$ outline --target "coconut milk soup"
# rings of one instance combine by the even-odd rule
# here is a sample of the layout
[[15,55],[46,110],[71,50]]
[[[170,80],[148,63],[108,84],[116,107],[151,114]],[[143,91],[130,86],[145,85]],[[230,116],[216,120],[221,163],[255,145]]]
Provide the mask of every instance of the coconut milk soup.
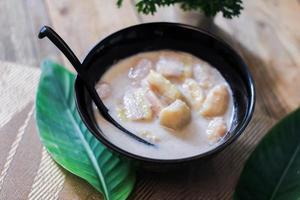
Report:
[[124,127],[134,133],[148,141],[155,144],[156,147],[146,145],[132,138],[113,126],[103,118],[95,108],[95,115],[97,122],[107,139],[120,148],[134,154],[150,158],[161,159],[176,159],[194,156],[209,151],[217,146],[230,128],[232,122],[234,110],[232,92],[227,82],[217,70],[206,62],[190,54],[175,51],[164,50],[137,54],[120,61],[110,68],[102,77],[96,86],[97,91],[113,118]]

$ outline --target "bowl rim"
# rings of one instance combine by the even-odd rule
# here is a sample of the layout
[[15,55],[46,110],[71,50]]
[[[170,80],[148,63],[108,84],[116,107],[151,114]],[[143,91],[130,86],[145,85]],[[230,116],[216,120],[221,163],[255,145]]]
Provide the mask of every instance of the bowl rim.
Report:
[[81,110],[81,106],[78,100],[81,99],[78,89],[80,83],[86,91],[86,89],[81,80],[80,77],[76,76],[74,87],[75,93],[75,100],[77,108],[81,118],[89,130],[100,142],[113,151],[119,154],[138,161],[163,164],[176,164],[185,163],[207,157],[217,153],[221,151],[230,144],[234,141],[242,134],[249,123],[253,115],[255,107],[256,97],[256,93],[254,81],[252,76],[247,65],[239,54],[226,42],[222,39],[215,35],[200,28],[189,25],[179,23],[165,22],[152,22],[150,23],[144,23],[136,25],[130,26],[126,28],[119,30],[107,36],[101,40],[92,48],[90,50],[83,61],[83,65],[86,66],[92,59],[97,52],[98,46],[125,31],[129,31],[133,29],[139,28],[143,26],[155,25],[160,26],[170,26],[174,27],[187,29],[196,31],[200,34],[206,35],[212,38],[218,42],[233,53],[236,57],[242,63],[241,66],[246,74],[246,84],[250,94],[249,99],[249,104],[247,108],[245,116],[243,117],[243,121],[240,122],[241,126],[238,130],[234,129],[231,133],[235,133],[226,140],[218,145],[214,148],[206,152],[191,156],[183,158],[171,159],[160,159],[152,158],[134,154],[119,147],[108,140],[97,129],[97,133],[95,133],[93,128],[90,126]]

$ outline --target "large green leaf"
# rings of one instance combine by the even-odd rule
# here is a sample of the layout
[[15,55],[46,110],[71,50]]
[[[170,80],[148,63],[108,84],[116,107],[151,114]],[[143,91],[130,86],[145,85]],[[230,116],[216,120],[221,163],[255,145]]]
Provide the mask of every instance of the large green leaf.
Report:
[[43,65],[43,69],[37,92],[36,101],[36,120],[41,140],[44,145],[54,160],[66,169],[76,175],[84,179],[101,192],[107,200],[119,200],[126,199],[134,187],[135,179],[135,174],[129,162],[112,153],[97,140],[87,129],[83,123],[76,109],[73,88],[75,76],[62,67],[50,61],[46,61]]
[[300,199],[300,108],[285,118],[274,127],[270,131],[263,139],[247,161],[236,188],[234,199],[239,200],[271,200],[275,199],[286,200],[293,200]]

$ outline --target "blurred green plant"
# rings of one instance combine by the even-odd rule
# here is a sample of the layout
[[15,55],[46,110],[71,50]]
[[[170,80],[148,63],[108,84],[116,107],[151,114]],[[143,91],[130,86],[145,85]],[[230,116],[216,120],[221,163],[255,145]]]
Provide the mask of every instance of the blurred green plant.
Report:
[[[243,8],[242,4],[242,0],[138,0],[136,4],[136,7],[139,13],[149,14],[153,14],[157,11],[157,7],[168,6],[179,4],[182,9],[186,11],[191,10],[195,10],[201,12],[203,12],[206,16],[211,17],[215,16],[217,13],[221,12],[225,18],[230,18],[230,19],[235,16],[239,16],[240,13]],[[122,4],[123,0],[117,0],[117,5],[120,7]]]
[[276,124],[262,140],[251,155],[246,163],[236,187],[233,200],[298,200],[300,196],[300,118],[300,107],[297,110],[293,112]]

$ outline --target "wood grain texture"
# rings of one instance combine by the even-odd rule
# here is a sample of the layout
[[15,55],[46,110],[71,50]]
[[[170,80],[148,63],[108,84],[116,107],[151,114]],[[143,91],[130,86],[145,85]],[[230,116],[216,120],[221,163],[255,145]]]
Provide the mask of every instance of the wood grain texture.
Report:
[[233,20],[225,20],[219,15],[215,20],[217,27],[230,42],[239,50],[249,65],[255,79],[258,92],[258,97],[263,103],[265,108],[269,114],[279,119],[292,110],[300,106],[300,94],[299,90],[300,84],[300,28],[299,24],[300,14],[300,2],[295,0],[289,1],[280,0],[258,1],[260,0],[252,1],[249,0],[245,2],[245,9],[240,17]]
[[[65,0],[46,0],[49,11],[49,15],[53,23],[53,27],[70,46],[74,52],[78,57],[83,59],[84,57],[93,46],[103,38],[111,33],[128,26],[133,25],[138,23],[138,19],[130,2],[125,0],[122,8],[118,9],[116,5],[116,1],[98,0],[81,1]],[[73,70],[68,61],[64,57],[64,63],[67,67],[69,69]]]
[[8,61],[12,61],[33,66],[38,67],[41,60],[47,56],[59,61],[58,54],[48,45],[46,45],[37,41],[37,35],[40,25],[48,23],[47,13],[43,2],[39,0],[29,0],[25,1],[15,0],[0,0],[0,24],[1,28],[0,35],[0,60]]
[[24,3],[25,4],[25,8],[23,8],[27,11],[28,19],[28,27],[31,31],[30,30],[30,34],[32,38],[32,44],[34,48],[35,53],[36,61],[38,65],[45,59],[51,59],[58,62],[61,62],[62,60],[61,54],[57,51],[57,48],[53,45],[49,45],[49,41],[45,40],[41,40],[37,38],[38,33],[42,26],[47,25],[52,25],[52,23],[48,15],[48,10],[44,1],[38,0],[25,0]]

